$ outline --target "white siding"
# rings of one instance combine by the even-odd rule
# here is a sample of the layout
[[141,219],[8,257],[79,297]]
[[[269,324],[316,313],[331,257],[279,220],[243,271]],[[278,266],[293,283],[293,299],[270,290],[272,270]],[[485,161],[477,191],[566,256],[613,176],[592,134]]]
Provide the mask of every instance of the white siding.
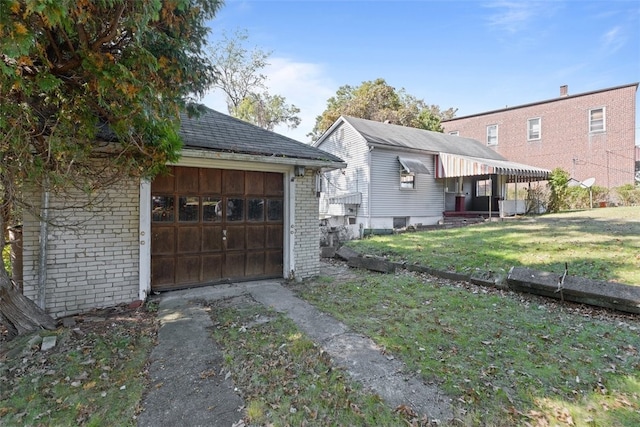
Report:
[[[409,224],[432,224],[437,222],[442,216],[444,209],[444,190],[442,182],[435,182],[434,156],[428,154],[400,152],[377,147],[371,151],[371,195],[371,210],[372,226],[380,227],[382,224],[386,224],[385,228],[390,228],[393,224],[392,217],[410,217]],[[400,188],[400,176],[401,166],[398,161],[398,155],[422,161],[432,173],[430,174],[415,174],[415,189]]]
[[323,201],[320,214],[339,215],[345,215],[344,207],[340,205],[330,205],[324,201],[326,198],[356,192],[362,193],[362,203],[357,210],[357,217],[367,217],[368,210],[369,181],[370,177],[368,163],[368,146],[364,138],[360,135],[349,125],[341,123],[317,148],[335,155],[347,163],[347,167],[343,170],[335,170],[323,173]]
[[[109,189],[98,194],[91,205],[86,205],[86,197],[78,193],[75,198],[62,200],[51,195],[50,204],[50,214],[51,224],[48,228],[46,297],[45,304],[46,311],[56,317],[66,316],[99,307],[105,307],[138,300],[139,282],[139,181],[121,181],[115,189]],[[23,219],[24,253],[24,294],[33,300],[37,300],[39,271],[38,255],[39,251],[39,221],[26,213]]]

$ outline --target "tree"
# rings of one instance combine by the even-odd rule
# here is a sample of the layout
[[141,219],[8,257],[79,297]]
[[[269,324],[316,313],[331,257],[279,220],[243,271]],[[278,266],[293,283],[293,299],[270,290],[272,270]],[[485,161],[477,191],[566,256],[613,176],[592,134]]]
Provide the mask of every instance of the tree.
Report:
[[[204,50],[208,28],[205,21],[214,17],[221,4],[221,0],[58,0],[54,1],[0,0],[0,156],[0,205],[8,209],[14,204],[39,214],[24,193],[25,185],[42,192],[62,195],[73,189],[82,189],[89,195],[128,176],[150,178],[162,170],[168,161],[177,161],[181,144],[178,134],[180,110],[188,107],[214,83],[215,75]],[[15,334],[52,324],[44,313],[14,289],[3,265],[0,271],[0,320]],[[4,237],[10,215],[0,215],[0,226]]]
[[301,120],[296,114],[300,113],[300,109],[292,105],[286,105],[284,96],[276,95],[273,96],[266,93],[260,94],[254,94],[247,97],[242,101],[236,110],[236,117],[248,122],[255,124],[260,127],[272,131],[279,124],[287,124],[290,129],[296,128],[300,124]]
[[251,52],[245,47],[248,37],[247,32],[238,30],[233,37],[224,32],[222,39],[211,47],[210,52],[211,61],[215,64],[217,75],[217,82],[212,86],[225,92],[228,114],[269,130],[273,130],[277,125],[285,124],[291,129],[295,128],[300,124],[301,120],[297,115],[301,110],[294,105],[287,104],[285,98],[279,95],[270,95],[267,89],[267,76],[260,72],[269,65],[267,61],[271,53],[255,47]]
[[356,88],[349,85],[341,86],[334,97],[329,98],[325,111],[317,117],[315,126],[309,136],[315,141],[342,115],[350,116],[378,121],[389,121],[395,124],[440,132],[444,131],[440,124],[442,119],[447,119],[455,116],[456,109],[450,108],[445,111],[441,111],[439,105],[427,105],[424,101],[406,93],[405,89],[397,90],[387,84],[384,79],[380,78],[373,81],[366,81]]
[[548,210],[551,214],[567,208],[568,204],[567,196],[568,184],[570,177],[569,173],[561,168],[554,168],[549,176],[548,184],[550,191]]

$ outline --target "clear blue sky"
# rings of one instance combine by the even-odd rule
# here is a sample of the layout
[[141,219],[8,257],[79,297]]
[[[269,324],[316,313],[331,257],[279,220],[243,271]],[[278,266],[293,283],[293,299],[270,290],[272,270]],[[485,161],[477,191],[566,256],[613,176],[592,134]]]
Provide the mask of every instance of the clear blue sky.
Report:
[[[257,47],[271,53],[266,73],[270,93],[284,96],[288,103],[300,107],[302,122],[298,129],[276,128],[277,132],[304,142],[330,97],[343,85],[357,86],[366,81],[383,78],[392,86],[444,109],[455,107],[460,116],[559,97],[560,85],[568,85],[569,94],[576,94],[640,81],[640,0],[563,1],[446,1],[424,0],[405,1],[273,0],[228,0],[211,23],[213,41],[220,39],[223,32],[248,31],[247,48]],[[222,112],[227,112],[221,93],[212,92],[201,102]],[[640,145],[640,105],[636,120],[636,143]]]

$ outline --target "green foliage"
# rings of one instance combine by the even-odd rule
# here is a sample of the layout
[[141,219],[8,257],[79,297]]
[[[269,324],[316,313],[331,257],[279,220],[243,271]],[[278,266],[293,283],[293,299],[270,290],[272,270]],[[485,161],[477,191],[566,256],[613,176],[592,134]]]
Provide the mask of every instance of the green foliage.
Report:
[[547,208],[549,212],[554,213],[567,208],[567,200],[566,196],[567,194],[568,182],[570,177],[569,173],[561,168],[555,168],[549,176],[548,185],[550,189],[550,193],[549,202]]
[[272,96],[265,92],[261,94],[255,94],[244,99],[237,108],[235,112],[235,116],[240,119],[256,125],[264,129],[273,131],[275,127],[280,124],[287,124],[290,129],[296,128],[300,124],[301,120],[296,114],[300,113],[300,109],[293,105],[289,105],[285,103],[285,98],[279,95]]
[[640,186],[638,185],[627,184],[622,186],[615,189],[615,190],[619,197],[620,201],[623,206],[635,206],[640,205]]
[[405,126],[434,131],[442,132],[441,120],[454,117],[456,109],[450,108],[445,111],[441,111],[439,106],[429,105],[424,101],[406,93],[404,89],[397,90],[387,84],[384,79],[379,78],[374,81],[364,81],[360,86],[354,87],[349,85],[341,86],[337,91],[335,96],[328,99],[326,111],[316,118],[316,123],[310,135],[315,141],[342,115],[361,118],[383,122],[388,120],[392,123]]
[[[3,160],[0,166],[0,178],[5,189],[4,200],[18,198],[23,181],[47,186],[54,191],[63,191],[70,186],[91,190],[115,181],[126,175],[150,177],[159,172],[167,162],[177,160],[181,144],[178,134],[180,109],[205,92],[214,80],[213,68],[203,53],[208,28],[205,22],[213,17],[220,4],[220,0],[162,0],[56,1],[0,0],[0,100],[0,152]],[[109,167],[96,168],[96,161],[108,161]],[[98,140],[118,143],[97,143]]]
[[291,129],[295,128],[302,122],[299,117],[300,109],[294,105],[287,104],[284,96],[268,94],[266,83],[267,77],[260,72],[268,65],[270,53],[255,47],[251,52],[246,46],[248,38],[247,32],[238,30],[233,36],[223,32],[222,39],[212,46],[209,52],[211,59],[215,66],[218,78],[213,86],[225,92],[228,114],[268,130],[272,130],[280,124],[285,124]]

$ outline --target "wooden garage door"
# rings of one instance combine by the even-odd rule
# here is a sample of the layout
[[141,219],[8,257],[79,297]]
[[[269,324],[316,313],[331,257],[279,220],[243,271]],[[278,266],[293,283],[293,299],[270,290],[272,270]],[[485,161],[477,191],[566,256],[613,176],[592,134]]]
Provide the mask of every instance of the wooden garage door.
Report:
[[153,182],[151,188],[152,197],[151,286],[155,291],[175,289],[221,282],[278,277],[283,276],[283,229],[284,207],[283,175],[279,173],[180,167],[172,167],[169,174],[157,177]]

